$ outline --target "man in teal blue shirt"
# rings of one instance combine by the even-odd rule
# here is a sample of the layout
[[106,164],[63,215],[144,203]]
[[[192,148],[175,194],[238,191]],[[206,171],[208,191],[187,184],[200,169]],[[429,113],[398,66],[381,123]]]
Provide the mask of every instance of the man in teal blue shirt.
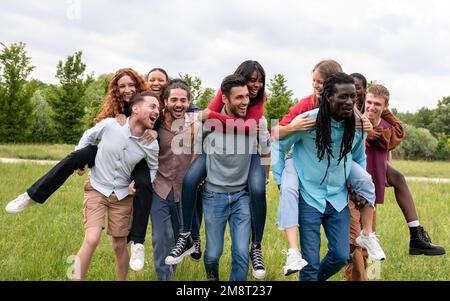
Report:
[[[365,139],[363,132],[355,130],[355,116],[353,110],[356,94],[353,78],[342,72],[332,76],[325,81],[320,107],[309,112],[309,116],[316,119],[316,127],[309,131],[297,132],[272,144],[272,167],[276,182],[281,182],[281,174],[284,167],[285,151],[294,145],[293,159],[300,182],[299,189],[299,226],[301,241],[301,248],[303,257],[309,264],[300,273],[301,280],[326,280],[339,271],[347,262],[349,258],[349,219],[347,181],[353,160],[365,169]],[[324,259],[320,261],[320,225],[323,225],[328,241],[328,252]]]

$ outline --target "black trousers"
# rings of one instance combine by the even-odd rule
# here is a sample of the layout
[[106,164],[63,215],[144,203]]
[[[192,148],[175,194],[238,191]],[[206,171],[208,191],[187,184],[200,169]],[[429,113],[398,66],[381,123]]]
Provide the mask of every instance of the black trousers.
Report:
[[[29,188],[27,190],[28,195],[35,201],[42,204],[58,189],[62,186],[67,179],[71,176],[76,169],[83,169],[86,164],[91,168],[95,163],[95,158],[97,151],[97,146],[91,145],[73,152],[66,157],[55,166]],[[133,203],[133,214],[132,227],[127,240],[136,243],[144,243],[151,208],[152,190],[149,167],[144,159],[136,165],[131,175],[131,179],[135,181],[136,193]]]

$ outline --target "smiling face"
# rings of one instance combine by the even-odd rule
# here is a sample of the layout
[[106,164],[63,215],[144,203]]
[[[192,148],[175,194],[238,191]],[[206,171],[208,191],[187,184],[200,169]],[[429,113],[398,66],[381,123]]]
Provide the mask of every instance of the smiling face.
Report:
[[364,98],[363,96],[365,93],[364,85],[363,84],[361,79],[357,77],[353,77],[353,78],[355,82],[356,94],[356,103],[358,108],[361,108],[362,106],[362,102]]
[[325,81],[325,79],[322,74],[318,69],[317,69],[313,71],[312,77],[312,81],[313,91],[317,99],[320,99],[322,91],[323,91],[323,85]]
[[247,86],[236,86],[230,89],[230,96],[229,98],[223,95],[224,102],[227,110],[227,112],[231,113],[234,117],[241,118],[246,118],[247,110],[249,102],[249,94]]
[[380,120],[383,110],[386,109],[387,105],[386,106],[386,101],[383,97],[379,96],[375,96],[375,95],[371,93],[367,93],[365,101],[365,110],[364,114],[371,122],[374,126],[377,126]]
[[148,76],[148,85],[150,90],[155,93],[159,96],[161,96],[162,92],[168,81],[168,80],[164,73],[158,70],[156,70],[151,72]]
[[117,82],[118,87],[121,98],[126,102],[130,102],[129,101],[136,92],[136,84],[133,79],[129,76],[127,75],[123,75]]
[[141,124],[146,129],[152,129],[155,123],[159,116],[159,102],[156,97],[150,96],[144,96],[142,101],[134,106],[133,107],[133,113],[136,117],[137,123]]
[[329,97],[330,107],[330,111],[333,118],[337,121],[341,121],[352,116],[353,112],[353,108],[355,104],[356,98],[356,90],[354,84],[336,84],[334,87],[334,91],[333,96]]
[[250,79],[246,84],[248,89],[250,99],[251,98],[255,98],[260,90],[263,88],[264,84],[262,75],[258,71],[254,71]]
[[172,119],[179,119],[184,118],[187,111],[189,107],[189,102],[188,95],[187,91],[180,88],[174,88],[176,89],[171,89],[168,97],[165,101],[165,110],[171,115]]

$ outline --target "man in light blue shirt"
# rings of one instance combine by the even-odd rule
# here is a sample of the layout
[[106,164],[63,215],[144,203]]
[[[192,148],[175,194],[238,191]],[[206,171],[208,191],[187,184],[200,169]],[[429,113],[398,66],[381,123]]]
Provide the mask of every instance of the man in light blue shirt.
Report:
[[[365,137],[361,131],[355,131],[355,117],[353,111],[356,96],[354,82],[352,78],[344,73],[339,73],[332,76],[325,81],[320,108],[309,112],[309,116],[316,119],[316,126],[313,130],[295,133],[282,140],[276,141],[272,144],[272,168],[276,182],[280,185],[282,172],[284,168],[285,151],[294,145],[293,160],[300,181],[299,206],[299,226],[303,258],[309,263],[300,273],[301,280],[326,280],[340,270],[347,262],[349,258],[349,218],[347,180],[350,172],[352,160],[365,169]],[[323,225],[328,241],[328,252],[324,259],[320,261],[320,225]]]
[[147,145],[140,140],[147,129],[152,129],[159,115],[159,102],[156,95],[151,92],[143,92],[134,96],[129,102],[129,107],[132,114],[127,120],[125,126],[121,126],[113,117],[105,119],[84,133],[76,149],[80,149],[99,140],[98,151],[86,185],[84,195],[84,216],[85,238],[76,258],[75,279],[84,280],[93,254],[100,240],[106,214],[108,212],[108,234],[112,236],[112,243],[115,254],[117,280],[126,280],[128,269],[129,256],[127,248],[127,238],[131,224],[132,205],[134,189],[130,177],[133,169],[142,159],[146,159],[150,172],[148,176],[153,180],[158,168],[158,160],[159,146],[157,140]]

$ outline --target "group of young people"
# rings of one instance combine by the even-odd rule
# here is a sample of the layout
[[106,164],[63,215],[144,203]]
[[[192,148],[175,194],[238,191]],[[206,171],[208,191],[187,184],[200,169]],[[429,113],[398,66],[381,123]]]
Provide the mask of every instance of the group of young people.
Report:
[[[202,256],[200,229],[204,218],[206,243],[203,259],[208,280],[219,280],[219,262],[223,251],[225,228],[229,222],[232,264],[229,280],[246,281],[250,262],[253,276],[262,280],[266,275],[262,244],[266,220],[266,187],[271,160],[273,174],[280,190],[280,201],[277,224],[285,231],[288,245],[286,261],[283,271],[286,276],[300,271],[300,280],[326,280],[346,265],[346,280],[367,280],[365,269],[367,257],[382,261],[386,257],[375,234],[375,207],[384,201],[385,183],[394,187],[397,201],[404,214],[410,230],[410,255],[440,255],[445,253],[445,248],[433,244],[418,220],[412,197],[404,178],[389,162],[389,151],[396,147],[404,137],[404,128],[388,109],[389,92],[383,85],[368,87],[366,79],[360,74],[346,75],[335,60],[320,61],[312,70],[313,93],[292,107],[280,123],[270,130],[263,115],[267,97],[265,91],[265,71],[258,62],[249,60],[242,63],[234,73],[224,78],[216,96],[202,112],[192,103],[189,86],[182,79],[170,79],[166,71],[160,68],[151,69],[146,80],[130,68],[120,69],[113,76],[95,126],[84,133],[74,151],[5,207],[7,212],[18,213],[35,204],[45,202],[76,170],[80,176],[90,167],[90,174],[84,188],[84,214],[85,237],[76,258],[76,280],[85,279],[92,256],[100,240],[106,214],[108,218],[108,231],[115,251],[117,280],[126,280],[129,267],[137,272],[143,268],[145,252],[144,244],[149,218],[152,224],[152,241],[154,266],[158,280],[172,280],[177,265],[187,256],[198,262]],[[328,254],[320,261],[320,228],[322,224],[328,241]],[[298,245],[298,231],[300,235],[301,254]]]

